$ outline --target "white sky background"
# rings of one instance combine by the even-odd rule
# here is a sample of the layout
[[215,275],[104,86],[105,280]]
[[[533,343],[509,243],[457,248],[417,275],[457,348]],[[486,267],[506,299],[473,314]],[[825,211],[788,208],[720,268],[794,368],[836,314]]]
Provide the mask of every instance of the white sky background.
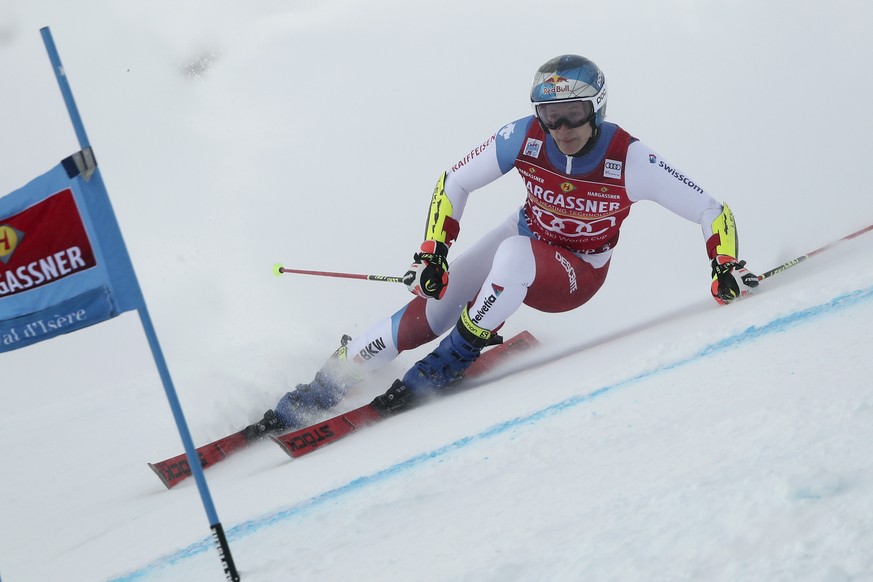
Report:
[[[417,247],[432,186],[439,173],[505,123],[530,113],[527,93],[534,69],[554,55],[570,52],[586,55],[604,68],[610,87],[608,115],[733,208],[739,222],[741,256],[760,272],[873,222],[868,136],[873,124],[868,67],[873,6],[864,2],[477,2],[281,2],[89,3],[88,11],[67,2],[0,2],[0,193],[16,189],[78,148],[39,35],[40,26],[51,25],[197,443],[221,436],[264,412],[289,385],[310,378],[344,332],[354,334],[408,300],[404,288],[388,284],[271,276],[272,263],[311,269],[400,274]],[[160,494],[143,464],[182,450],[133,314],[92,329],[0,356],[0,405],[7,430],[2,447],[9,459],[32,458],[34,452],[50,453],[40,441],[19,442],[22,432],[47,429],[32,418],[51,418],[86,451],[101,437],[95,418],[118,430],[136,429],[139,449],[122,436],[117,448],[100,445],[101,455],[131,457],[131,474],[120,473],[110,498],[124,498],[129,487],[148,498],[120,510],[126,515],[168,503],[193,515],[176,548],[207,531],[195,492]],[[709,270],[699,229],[657,207],[639,204],[627,221],[606,286],[587,308],[559,316],[521,309],[506,330],[530,329],[546,343],[545,353],[557,353],[674,313],[709,310]],[[457,248],[468,245],[522,202],[522,181],[510,175],[470,197]],[[774,311],[762,306],[734,323],[726,310],[699,328],[682,326],[669,341],[707,342],[709,324],[725,334]],[[269,495],[255,508],[218,492],[218,514],[237,523],[294,501]],[[70,537],[46,534],[47,567],[62,569],[82,525],[73,511]],[[792,296],[790,280],[773,285],[786,295],[786,308],[830,296],[809,286]],[[131,558],[130,570],[170,550],[158,545]],[[6,479],[7,484],[27,487],[53,478],[45,466],[28,480]],[[416,355],[406,353],[380,380],[399,375]],[[276,467],[268,453],[235,466]],[[14,505],[24,515],[43,506],[34,496]],[[100,521],[86,536],[105,536],[111,527]],[[233,479],[222,473],[233,491],[253,486]],[[89,489],[95,501],[106,497],[105,484]],[[0,576],[9,579],[6,553],[0,553]],[[283,478],[276,468],[257,485]],[[65,522],[61,497],[53,516]],[[605,379],[622,370],[599,370]]]

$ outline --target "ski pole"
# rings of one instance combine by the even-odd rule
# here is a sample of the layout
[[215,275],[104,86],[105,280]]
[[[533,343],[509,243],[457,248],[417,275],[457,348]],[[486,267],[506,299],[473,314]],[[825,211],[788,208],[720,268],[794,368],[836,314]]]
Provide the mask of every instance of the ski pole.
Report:
[[819,248],[789,261],[758,276],[758,280],[761,281],[774,275],[782,272],[804,261],[813,256],[831,248],[839,243],[856,237],[869,231],[873,230],[873,224]]
[[317,276],[359,279],[374,281],[379,281],[397,283],[404,283],[403,277],[365,274],[357,274],[333,272],[293,269],[286,268],[282,264],[278,263],[273,266],[273,273],[277,276],[281,276],[283,273],[313,275]]

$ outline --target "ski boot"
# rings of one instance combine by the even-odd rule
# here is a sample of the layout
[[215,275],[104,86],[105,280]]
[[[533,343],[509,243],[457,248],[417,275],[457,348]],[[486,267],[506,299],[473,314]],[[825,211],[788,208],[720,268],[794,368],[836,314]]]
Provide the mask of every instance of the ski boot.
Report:
[[479,356],[483,348],[499,341],[499,336],[486,329],[481,328],[471,321],[465,307],[455,328],[440,343],[435,350],[414,364],[401,380],[397,380],[387,392],[373,400],[372,405],[384,414],[390,414],[405,406],[414,405],[424,397],[443,389],[459,381],[467,369]]
[[277,420],[286,428],[298,428],[314,422],[320,413],[333,407],[343,398],[349,387],[361,380],[348,362],[347,345],[351,337],[343,334],[340,347],[317,373],[311,382],[298,384],[293,391],[286,393],[280,400],[274,410]]
[[392,414],[405,406],[410,402],[411,394],[407,387],[399,379],[394,381],[391,387],[385,394],[378,396],[370,403],[382,416],[387,416]]
[[476,325],[470,318],[465,307],[455,328],[440,343],[435,350],[418,362],[404,375],[402,382],[416,397],[443,389],[460,380],[467,369],[479,356],[483,348],[491,343],[492,332]]
[[264,438],[267,434],[278,433],[284,431],[286,427],[284,423],[278,418],[274,410],[271,409],[266,412],[261,420],[253,424],[248,426],[242,431],[245,438],[248,443]]

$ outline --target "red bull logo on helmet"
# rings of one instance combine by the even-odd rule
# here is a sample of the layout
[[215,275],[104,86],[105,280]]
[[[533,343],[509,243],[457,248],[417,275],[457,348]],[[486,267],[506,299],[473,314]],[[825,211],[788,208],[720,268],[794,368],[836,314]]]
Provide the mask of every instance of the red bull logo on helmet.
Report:
[[558,95],[571,92],[569,80],[565,77],[558,75],[554,75],[544,80],[542,84],[542,92],[543,96]]

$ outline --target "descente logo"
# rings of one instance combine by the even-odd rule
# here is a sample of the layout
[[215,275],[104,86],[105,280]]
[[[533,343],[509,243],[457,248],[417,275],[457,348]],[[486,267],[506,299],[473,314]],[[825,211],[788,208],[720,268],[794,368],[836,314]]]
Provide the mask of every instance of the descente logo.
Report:
[[555,257],[568,274],[569,284],[569,291],[571,294],[577,291],[578,287],[577,278],[575,270],[567,259],[558,252],[556,251]]

